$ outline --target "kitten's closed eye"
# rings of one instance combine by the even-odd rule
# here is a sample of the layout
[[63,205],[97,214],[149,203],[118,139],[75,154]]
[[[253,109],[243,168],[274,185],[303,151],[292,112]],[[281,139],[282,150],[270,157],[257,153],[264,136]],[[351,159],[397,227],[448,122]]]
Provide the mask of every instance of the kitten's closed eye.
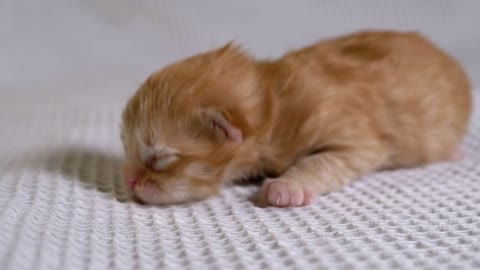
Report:
[[166,147],[162,147],[148,146],[143,143],[140,143],[139,152],[140,150],[140,157],[144,163],[147,168],[158,171],[165,170],[169,165],[178,160],[177,150],[170,148]]
[[147,167],[158,171],[165,170],[169,165],[178,160],[178,156],[171,154],[161,154],[161,155],[153,157],[152,160],[147,162]]

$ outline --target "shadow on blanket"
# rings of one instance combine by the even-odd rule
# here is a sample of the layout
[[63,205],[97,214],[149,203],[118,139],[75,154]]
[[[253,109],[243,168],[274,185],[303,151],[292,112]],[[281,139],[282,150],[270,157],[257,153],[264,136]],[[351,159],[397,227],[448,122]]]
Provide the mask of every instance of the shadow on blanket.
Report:
[[40,155],[35,162],[41,167],[38,169],[46,170],[52,174],[60,174],[63,179],[80,182],[84,188],[93,188],[97,190],[111,195],[120,202],[129,202],[133,201],[122,180],[121,171],[121,164],[122,160],[120,156],[100,149],[77,147],[66,147],[62,148],[48,150]]

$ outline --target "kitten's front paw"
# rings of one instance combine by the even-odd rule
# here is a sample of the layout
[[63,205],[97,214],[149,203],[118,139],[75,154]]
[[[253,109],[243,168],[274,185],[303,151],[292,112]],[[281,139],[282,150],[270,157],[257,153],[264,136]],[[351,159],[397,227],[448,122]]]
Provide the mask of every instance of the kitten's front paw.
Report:
[[312,203],[313,197],[313,192],[309,190],[309,188],[303,184],[294,181],[290,181],[278,179],[269,179],[271,180],[266,180],[262,186],[258,195],[260,203],[263,205],[279,207],[294,207],[307,205]]

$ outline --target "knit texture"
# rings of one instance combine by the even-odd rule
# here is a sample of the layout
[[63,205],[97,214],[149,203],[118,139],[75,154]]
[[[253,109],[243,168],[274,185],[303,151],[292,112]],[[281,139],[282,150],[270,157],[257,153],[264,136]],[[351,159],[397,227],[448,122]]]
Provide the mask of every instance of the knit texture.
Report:
[[466,159],[456,163],[440,163],[420,168],[377,173],[366,176],[341,191],[320,197],[311,206],[292,209],[257,208],[248,199],[255,191],[256,187],[235,187],[226,189],[220,196],[195,204],[164,207],[142,206],[132,202],[121,180],[120,169],[122,150],[118,136],[121,104],[105,104],[101,107],[79,107],[59,105],[39,106],[20,106],[12,102],[2,107],[0,115],[1,137],[0,178],[0,270],[30,269],[236,269],[480,269],[480,117],[475,116],[465,143]]

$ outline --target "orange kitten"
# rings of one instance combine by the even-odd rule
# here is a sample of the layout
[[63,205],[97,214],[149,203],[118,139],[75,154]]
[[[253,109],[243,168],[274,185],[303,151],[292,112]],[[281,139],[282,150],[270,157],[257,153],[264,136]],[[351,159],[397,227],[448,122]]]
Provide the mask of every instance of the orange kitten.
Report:
[[125,181],[137,198],[149,204],[164,204],[185,202],[204,199],[218,193],[222,186],[234,180],[256,175],[268,175],[257,196],[264,204],[281,207],[305,205],[311,203],[315,196],[339,189],[364,174],[378,170],[414,166],[458,158],[460,154],[460,145],[467,128],[471,111],[470,87],[467,77],[455,60],[416,33],[366,31],[323,41],[312,46],[288,53],[278,60],[257,61],[235,45],[229,44],[219,49],[194,56],[172,64],[151,75],[129,101],[123,114],[122,139],[126,153],[124,172]]

